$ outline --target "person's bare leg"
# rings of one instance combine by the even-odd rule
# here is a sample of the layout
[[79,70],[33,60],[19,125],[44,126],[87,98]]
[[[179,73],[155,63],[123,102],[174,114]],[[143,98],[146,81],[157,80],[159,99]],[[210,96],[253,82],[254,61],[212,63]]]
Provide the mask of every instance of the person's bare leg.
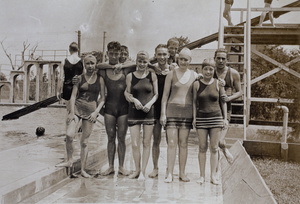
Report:
[[76,132],[76,127],[79,121],[79,118],[75,116],[75,119],[66,124],[66,152],[67,156],[66,161],[65,161],[61,163],[56,165],[56,167],[70,167],[73,165],[74,159],[73,160],[74,145],[73,141],[75,137]]
[[133,179],[138,177],[140,174],[141,169],[140,166],[141,155],[140,150],[140,125],[136,125],[129,127],[130,131],[132,147],[132,153],[135,165],[135,171],[133,174],[129,175],[129,178]]
[[162,127],[158,120],[157,122],[156,120],[156,124],[154,125],[153,134],[153,138],[152,153],[153,167],[154,167],[152,172],[148,175],[150,178],[154,178],[158,176],[158,161],[160,153],[160,149],[161,135],[161,131]]
[[210,143],[211,149],[210,147],[211,152],[210,157],[211,175],[211,182],[216,185],[220,184],[220,182],[217,178],[217,174],[218,156],[218,147],[221,130],[221,128],[211,128],[210,130],[209,128]]
[[143,145],[142,162],[142,168],[141,173],[138,179],[139,180],[145,180],[145,173],[149,158],[150,154],[151,146],[151,137],[153,133],[153,125],[143,125]]
[[187,160],[188,150],[188,138],[190,130],[191,129],[179,129],[179,178],[181,181],[188,182],[191,180],[186,176],[185,171],[186,164]]
[[197,181],[197,183],[201,184],[205,182],[205,176],[206,158],[206,154],[208,147],[208,139],[207,141],[208,134],[208,130],[206,129],[197,129],[197,131],[199,142],[199,148],[198,159],[200,171],[200,177]]
[[228,21],[228,25],[230,26],[234,25],[233,24],[231,20],[231,4],[226,4],[225,2],[224,12],[223,13],[223,17]]
[[128,172],[125,168],[124,170],[124,165],[126,149],[126,145],[125,141],[128,127],[127,121],[128,119],[128,115],[125,115],[118,117],[117,121],[118,125],[117,133],[118,145],[118,150],[119,166],[118,173],[123,175],[128,176],[129,174],[129,170]]
[[164,182],[169,183],[173,181],[173,172],[175,163],[177,146],[178,144],[178,129],[176,128],[168,128],[167,131],[168,139],[167,156],[167,162],[168,174]]
[[81,159],[81,175],[85,178],[90,178],[91,176],[85,170],[87,162],[88,150],[88,140],[91,133],[93,129],[93,123],[88,121],[89,120],[82,120],[82,135],[80,141],[81,151],[80,155]]
[[114,160],[116,149],[116,145],[115,141],[116,137],[116,124],[117,120],[116,119],[113,115],[105,114],[104,117],[105,127],[108,139],[107,148],[107,152],[109,165],[108,169],[101,173],[99,175],[106,176],[114,173]]
[[219,146],[228,162],[228,163],[232,164],[233,162],[233,157],[229,150],[226,147],[225,137],[227,133],[228,129],[228,126],[227,126],[223,128],[222,129],[220,135],[219,142]]
[[275,27],[274,21],[273,12],[269,12],[269,18],[273,27]]

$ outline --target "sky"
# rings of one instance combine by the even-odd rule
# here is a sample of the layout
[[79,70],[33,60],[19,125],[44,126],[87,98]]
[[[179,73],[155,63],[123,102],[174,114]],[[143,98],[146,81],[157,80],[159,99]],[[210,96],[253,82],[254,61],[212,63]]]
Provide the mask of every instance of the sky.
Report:
[[[23,41],[27,41],[32,46],[38,44],[38,49],[43,50],[67,50],[69,44],[73,41],[77,41],[77,35],[76,31],[81,30],[81,52],[94,51],[99,51],[103,49],[103,32],[106,32],[105,45],[111,41],[117,41],[129,47],[130,57],[135,58],[136,53],[140,50],[146,50],[152,56],[157,45],[161,43],[166,43],[169,38],[183,36],[189,38],[191,42],[218,31],[220,4],[220,0],[110,0],[0,0],[0,41],[4,40],[4,45],[12,55],[13,61],[16,55],[22,51]],[[300,23],[300,12],[292,12],[292,14],[287,14],[275,20],[275,23]],[[9,69],[9,62],[2,49],[0,49],[0,64],[2,64],[2,72]],[[280,7],[296,0],[273,0],[272,7]],[[233,8],[246,8],[247,0],[235,0]],[[251,0],[251,7],[264,7],[263,0]],[[239,12],[232,12],[233,24],[239,23]],[[217,43],[212,43],[202,47],[208,49],[213,49],[217,48]],[[259,13],[252,13],[252,18],[261,14]],[[223,23],[227,24],[227,21],[223,19]]]

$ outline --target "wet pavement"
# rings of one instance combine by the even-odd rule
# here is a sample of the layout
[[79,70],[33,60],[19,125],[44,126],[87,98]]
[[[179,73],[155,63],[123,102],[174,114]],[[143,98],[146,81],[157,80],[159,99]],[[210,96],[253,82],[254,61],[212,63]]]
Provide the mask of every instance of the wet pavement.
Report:
[[[152,179],[148,178],[144,182],[130,179],[124,176],[116,175],[86,179],[80,177],[76,179],[71,179],[67,177],[65,168],[58,168],[54,165],[61,162],[65,158],[64,141],[65,124],[64,126],[65,108],[44,108],[14,121],[1,121],[0,136],[0,189],[1,203],[13,203],[22,201],[22,203],[108,203],[118,203],[122,202],[139,203],[223,203],[222,185],[217,186],[210,184],[209,159],[207,159],[207,163],[206,182],[202,185],[195,183],[199,176],[198,153],[197,139],[193,131],[189,139],[189,154],[186,168],[186,172],[191,181],[186,183],[179,181],[178,176],[178,158],[177,158],[174,171],[175,175],[173,183],[170,184],[164,183],[164,178],[166,166],[166,159],[167,147],[164,134],[162,138],[160,159],[159,160],[159,174],[158,178]],[[99,169],[103,172],[108,166],[102,164],[107,163],[106,148],[107,140],[104,128],[101,123],[96,123],[94,130],[89,141],[90,161],[90,169],[95,172]],[[131,151],[130,140],[129,134],[127,137],[127,150],[125,164],[125,168],[132,171],[134,167]],[[37,126],[43,126],[46,130],[46,135],[37,139],[35,135],[35,130]],[[1,106],[0,113],[0,117],[17,109],[19,107],[11,107],[3,109]],[[147,170],[147,176],[153,169],[151,154]],[[79,146],[77,137],[75,156],[77,160],[79,157]],[[55,189],[51,191],[46,190],[56,185],[59,181],[63,182]],[[98,160],[101,160],[100,164],[96,165]],[[35,196],[34,202],[30,197]],[[116,158],[116,169],[118,162]]]
[[[146,181],[139,181],[136,179],[129,179],[128,177],[116,174],[107,176],[97,176],[93,178],[86,179],[81,177],[76,179],[56,191],[38,202],[39,203],[91,203],[132,203],[223,203],[222,189],[221,185],[217,186],[210,183],[209,160],[207,161],[206,182],[201,185],[195,182],[199,177],[198,156],[198,146],[193,141],[195,138],[195,133],[192,133],[189,145],[189,154],[186,169],[187,176],[192,180],[189,182],[183,182],[178,180],[178,159],[177,157],[174,172],[175,175],[173,183],[164,183],[165,169],[166,169],[167,147],[164,136],[162,137],[161,150],[159,161],[159,176],[156,178],[146,178]],[[132,155],[131,148],[128,147],[125,164],[125,168],[129,170],[134,170],[134,164],[132,160]],[[150,157],[146,172],[147,176],[151,172],[153,167],[151,157]],[[115,171],[117,172],[118,161],[116,159],[115,164]],[[105,165],[99,170],[104,171],[109,166]],[[99,166],[95,166],[91,170],[96,172]]]

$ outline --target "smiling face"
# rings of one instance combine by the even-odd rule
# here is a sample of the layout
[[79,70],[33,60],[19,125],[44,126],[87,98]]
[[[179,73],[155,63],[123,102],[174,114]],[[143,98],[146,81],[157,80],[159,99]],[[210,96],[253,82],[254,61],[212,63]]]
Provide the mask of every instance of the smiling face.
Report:
[[111,49],[107,51],[107,55],[109,59],[109,64],[114,65],[119,63],[120,51],[120,50],[115,49]]
[[128,51],[125,50],[127,49],[123,49],[121,48],[120,56],[119,61],[120,63],[124,63],[127,59],[129,55]]
[[155,56],[157,60],[158,64],[163,65],[165,65],[166,64],[169,57],[169,53],[167,48],[157,48],[155,54]]
[[145,71],[147,69],[149,62],[149,57],[143,56],[138,56],[136,61],[137,69],[140,71]]
[[179,54],[178,60],[178,64],[180,68],[188,68],[189,64],[190,66],[191,58],[191,51],[188,49],[183,49]]
[[204,78],[207,79],[211,79],[213,77],[214,73],[214,67],[210,66],[206,66],[202,68],[202,73]]
[[216,68],[221,69],[225,68],[227,61],[227,54],[223,52],[217,52],[215,57],[216,67]]
[[178,50],[179,44],[178,42],[169,42],[168,47],[168,49],[170,56],[174,57],[176,54]]
[[92,74],[96,69],[96,58],[93,56],[87,56],[86,58],[85,56],[84,63],[86,71],[86,73]]

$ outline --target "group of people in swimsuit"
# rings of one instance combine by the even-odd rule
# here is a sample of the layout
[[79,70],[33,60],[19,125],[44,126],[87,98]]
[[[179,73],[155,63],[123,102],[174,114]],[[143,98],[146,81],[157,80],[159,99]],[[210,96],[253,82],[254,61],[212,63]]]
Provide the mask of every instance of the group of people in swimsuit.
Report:
[[[196,127],[199,140],[199,155],[200,177],[197,183],[203,183],[205,179],[206,152],[208,148],[208,135],[210,139],[211,182],[219,185],[218,168],[220,156],[219,149],[223,152],[229,163],[233,162],[233,157],[225,146],[225,136],[227,132],[231,109],[230,101],[239,98],[242,94],[239,74],[236,70],[226,66],[227,58],[227,50],[222,48],[216,50],[214,58],[204,60],[202,67],[202,73],[199,74],[188,68],[192,59],[191,51],[187,48],[183,48],[178,54],[179,43],[176,38],[172,38],[165,44],[159,44],[155,49],[155,56],[151,59],[146,51],[138,51],[135,64],[127,59],[129,55],[128,48],[115,41],[108,43],[107,48],[108,62],[98,63],[93,55],[85,56],[82,63],[76,51],[76,42],[70,45],[70,55],[64,62],[64,82],[62,88],[62,98],[66,100],[67,116],[66,146],[67,158],[65,162],[58,165],[70,167],[73,163],[73,140],[81,119],[82,135],[80,140],[81,148],[81,176],[86,177],[91,177],[85,170],[88,151],[88,139],[100,111],[103,116],[108,139],[107,150],[109,168],[99,174],[105,176],[115,173],[114,158],[117,150],[119,161],[118,173],[133,179],[146,180],[146,169],[150,155],[152,135],[153,139],[152,150],[153,170],[147,177],[154,178],[158,176],[158,163],[162,128],[166,129],[167,149],[167,166],[165,178],[165,182],[169,183],[173,181],[173,175],[177,146],[179,150],[179,180],[186,182],[190,181],[185,170],[188,153],[188,138],[191,128]],[[125,139],[128,127],[130,131],[133,160],[135,165],[135,171],[131,172],[124,168],[124,163],[126,150]],[[119,142],[116,146],[116,137]]]
[[[234,26],[233,25],[231,18],[231,8],[234,2],[234,0],[225,0],[225,5],[223,13],[223,17],[228,21],[228,25],[230,26]],[[267,12],[265,11],[261,13],[260,19],[258,25],[260,27],[261,27],[263,22],[264,22]],[[268,11],[269,19],[273,27],[275,27],[273,13],[271,10],[269,13]],[[265,6],[263,7],[267,8],[270,8],[273,0],[264,0]]]

